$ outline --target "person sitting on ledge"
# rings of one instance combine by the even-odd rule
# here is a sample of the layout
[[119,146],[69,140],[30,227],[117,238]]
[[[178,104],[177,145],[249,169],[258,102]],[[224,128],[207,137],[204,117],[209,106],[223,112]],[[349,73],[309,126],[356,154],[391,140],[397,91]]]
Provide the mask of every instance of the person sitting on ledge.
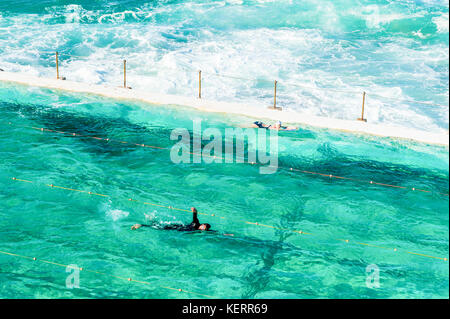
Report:
[[271,125],[267,125],[261,122],[262,121],[257,121],[252,124],[252,127],[256,128],[260,128],[276,130],[285,130],[283,131],[297,130],[297,127],[282,126],[281,121],[277,121],[275,124]]
[[[206,223],[202,224],[200,224],[200,223],[197,216],[198,213],[195,207],[192,207],[191,210],[193,214],[193,218],[192,222],[188,225],[176,224],[172,224],[166,225],[161,229],[168,230],[189,231],[198,231],[196,230],[205,231],[209,231],[211,227],[211,225]],[[154,225],[136,224],[131,227],[131,230],[136,230],[142,227],[153,227],[157,225]]]

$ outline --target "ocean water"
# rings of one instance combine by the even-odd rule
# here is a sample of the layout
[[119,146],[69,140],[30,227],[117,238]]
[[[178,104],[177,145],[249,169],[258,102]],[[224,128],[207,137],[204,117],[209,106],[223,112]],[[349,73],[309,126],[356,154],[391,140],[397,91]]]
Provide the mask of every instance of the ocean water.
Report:
[[[172,287],[220,298],[449,298],[449,262],[429,256],[449,259],[449,147],[303,127],[297,132],[279,133],[279,166],[407,187],[400,189],[279,169],[275,175],[261,175],[257,166],[245,164],[173,164],[169,151],[36,130],[32,127],[170,148],[170,133],[177,128],[192,129],[192,120],[202,120],[203,127],[224,129],[249,124],[250,118],[200,112],[187,108],[113,100],[89,95],[73,94],[0,82],[0,250],[152,283],[148,285],[82,271],[78,290],[66,288],[67,271],[62,267],[0,253],[0,298],[197,298],[203,296],[162,288]],[[204,71],[204,98],[258,103],[263,107],[271,102],[271,79],[280,80],[280,105],[330,117],[353,118],[359,115],[360,94],[351,95],[339,91],[368,91],[367,114],[370,121],[438,131],[448,129],[448,2],[430,1],[157,1],[0,1],[0,69],[54,77],[54,49],[61,53],[61,73],[69,79],[120,86],[122,58],[128,59],[130,85],[136,88],[183,95],[195,95],[197,69]],[[193,234],[149,228],[131,232],[130,226],[136,223],[190,223],[190,213],[142,204],[146,202],[183,209],[195,206],[202,214],[199,221],[210,223],[217,233]],[[377,265],[380,276],[380,288],[367,288],[367,266]],[[371,92],[393,98],[424,101],[445,107],[373,98]],[[109,195],[104,197],[44,186],[48,184]],[[216,72],[257,80],[248,81],[215,77]],[[250,224],[246,221],[314,234],[301,234]],[[289,86],[282,83],[305,85],[308,89]],[[430,190],[427,194],[410,188]],[[13,177],[34,182],[14,181]]]
[[[197,95],[197,70],[203,70],[203,98],[227,101],[236,101],[266,106],[273,102],[273,81],[278,80],[278,102],[282,107],[297,109],[305,113],[353,120],[360,115],[363,91],[367,91],[366,114],[370,122],[412,127],[437,132],[448,129],[449,43],[449,1],[426,0],[422,1],[341,0],[337,1],[250,0],[146,1],[131,0],[115,1],[0,0],[0,68],[44,76],[55,76],[54,50],[60,52],[61,74],[70,80],[117,85],[122,83],[122,60],[127,58],[129,86],[145,90],[191,96]],[[216,77],[217,74],[236,76],[243,79]],[[409,100],[429,103],[420,104]]]

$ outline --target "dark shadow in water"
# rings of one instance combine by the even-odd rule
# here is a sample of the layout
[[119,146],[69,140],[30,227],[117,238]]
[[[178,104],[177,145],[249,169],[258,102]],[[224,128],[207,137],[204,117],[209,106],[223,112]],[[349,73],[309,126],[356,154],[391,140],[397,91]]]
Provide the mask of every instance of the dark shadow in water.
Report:
[[[243,279],[247,284],[241,298],[246,299],[251,299],[255,298],[257,294],[265,290],[271,279],[271,270],[275,263],[276,256],[279,251],[283,249],[284,241],[294,234],[279,230],[275,230],[275,234],[279,239],[267,248],[261,253],[261,260],[257,261],[254,266],[250,266],[246,273],[243,275]],[[294,229],[295,224],[302,220],[304,208],[304,204],[303,200],[299,199],[297,205],[297,209],[288,210],[281,215],[280,221],[278,227],[281,228]]]
[[[330,144],[330,143],[326,142],[318,146],[317,151],[324,156],[320,159],[309,159],[303,160],[295,156],[279,156],[279,167],[292,168],[300,170],[346,177],[367,181],[373,181],[381,183],[403,186],[408,185],[414,185],[412,187],[428,189],[437,192],[448,193],[448,172],[436,169],[432,170],[419,167],[412,167],[400,164],[384,162],[351,156],[341,153]],[[338,183],[341,181],[334,179],[329,179],[328,183]],[[290,176],[296,176],[301,173],[289,172]],[[347,180],[346,183],[352,183]]]
[[[126,141],[132,143],[152,145],[156,145],[160,146],[161,142],[171,142],[169,138],[171,130],[159,126],[147,127],[129,122],[128,120],[124,119],[129,113],[124,109],[120,118],[103,117],[98,115],[92,116],[84,114],[76,114],[62,110],[40,105],[22,105],[11,103],[2,103],[2,111],[12,115],[19,114],[32,121],[34,126],[43,127],[47,129],[91,136],[121,140],[121,136],[126,136]],[[141,147],[111,142],[100,141],[90,138],[74,137],[55,134],[54,138],[75,138],[83,142],[87,147],[86,151],[98,154],[107,154],[113,156],[117,155],[120,156],[125,153],[135,151]],[[24,121],[21,118],[19,123]]]
[[[382,183],[398,185],[410,185],[414,183],[414,187],[430,189],[444,193],[448,193],[448,173],[443,171],[426,169],[418,167],[409,167],[405,165],[375,161],[364,158],[360,159],[354,156],[348,156],[336,150],[328,141],[319,145],[317,151],[323,155],[321,159],[303,159],[296,154],[285,156],[279,155],[279,168],[293,168],[301,170],[324,173],[366,180],[372,180]],[[123,109],[121,117],[117,118],[103,117],[98,115],[92,116],[85,114],[76,114],[44,105],[23,105],[12,103],[0,103],[1,111],[14,116],[19,114],[47,129],[78,133],[83,135],[114,139],[119,139],[124,135],[127,142],[170,148],[177,142],[169,140],[172,129],[157,126],[149,127],[132,123],[125,119],[128,115],[127,109]],[[76,138],[86,144],[86,151],[100,155],[121,156],[141,148],[136,146],[95,140],[95,139],[56,135],[55,138]],[[245,138],[244,142],[245,150],[244,159],[248,163],[248,142]],[[291,177],[296,178],[303,175],[293,172],[287,172]],[[188,130],[190,134],[190,145],[193,145],[193,135],[192,130]],[[201,142],[202,147],[210,142],[206,140]],[[225,151],[225,144],[232,141],[223,141],[222,146]],[[339,182],[330,178],[329,183]],[[146,148],[150,152],[156,151],[154,149]]]

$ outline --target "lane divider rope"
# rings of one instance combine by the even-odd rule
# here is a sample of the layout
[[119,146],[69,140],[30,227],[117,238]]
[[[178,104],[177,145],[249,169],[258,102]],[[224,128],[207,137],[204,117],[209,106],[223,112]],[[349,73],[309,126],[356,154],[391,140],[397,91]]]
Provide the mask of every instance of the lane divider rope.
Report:
[[[280,169],[302,173],[303,174],[320,176],[332,179],[346,180],[366,184],[392,188],[403,189],[409,191],[414,191],[426,193],[432,193],[444,196],[449,198],[449,193],[435,192],[415,187],[409,187],[390,184],[377,182],[372,180],[367,180],[349,177],[345,177],[327,173],[314,172],[300,169],[283,167],[277,167]],[[77,133],[60,131],[37,127],[18,125],[8,122],[8,125],[35,130],[43,132],[48,132],[70,136],[88,138],[108,142],[112,142],[130,145],[137,147],[149,148],[170,151],[170,149],[168,148],[138,143],[134,143],[112,139],[86,135]],[[224,160],[223,156],[217,156],[205,154],[200,154],[193,152],[188,152],[189,154],[194,155],[210,157],[211,158]],[[246,164],[257,165],[261,165],[263,164],[254,162],[248,163],[243,162]]]
[[[361,242],[357,241],[351,241],[347,239],[327,238],[327,240],[334,240],[344,242],[348,244],[351,243],[357,245],[370,247],[390,250],[394,252],[402,252],[408,254],[430,258],[444,261],[448,261],[448,257],[440,257],[421,253],[413,252],[405,250],[400,250],[396,247],[392,248],[375,245]],[[262,224],[258,222],[243,220],[233,219],[234,221],[238,221],[246,224],[278,230],[295,233],[301,235],[303,235],[319,237],[319,236],[313,234],[302,230],[294,230],[270,225]],[[58,186],[51,184],[39,184],[54,189],[59,189],[81,193],[83,193],[95,196],[113,198],[111,196],[94,192],[75,189],[67,187]],[[191,213],[191,211],[186,209],[176,208],[172,206],[163,205],[135,199],[136,198],[128,198],[127,201],[129,201],[144,204],[142,205],[158,206],[156,207],[166,208],[170,210],[179,211],[187,213]],[[218,216],[215,214],[211,214],[198,212],[199,215],[209,216],[221,219],[229,219],[222,216]],[[14,177],[10,179],[15,181],[36,184],[38,184],[32,181]],[[125,200],[122,198],[115,198],[119,200]]]
[[117,279],[124,280],[131,282],[136,282],[142,284],[160,288],[172,290],[185,293],[190,294],[196,295],[209,298],[215,298],[209,295],[190,291],[183,289],[164,286],[156,286],[149,282],[140,280],[130,277],[126,277],[114,275],[107,273],[95,270],[85,269],[87,268],[81,267],[77,268],[70,265],[67,265],[60,263],[37,258],[18,254],[10,252],[0,250],[0,254],[12,256],[39,262],[49,264],[56,266],[67,268],[76,269],[87,272],[101,275]]

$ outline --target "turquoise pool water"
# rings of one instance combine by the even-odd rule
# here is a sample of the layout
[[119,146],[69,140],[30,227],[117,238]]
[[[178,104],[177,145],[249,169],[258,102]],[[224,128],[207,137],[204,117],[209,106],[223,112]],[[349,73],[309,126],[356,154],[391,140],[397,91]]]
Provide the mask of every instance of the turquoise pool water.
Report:
[[[0,83],[0,250],[65,264],[72,264],[118,276],[146,281],[152,286],[81,271],[79,289],[66,289],[67,274],[63,267],[0,254],[0,298],[195,298],[199,296],[161,288],[169,286],[221,298],[449,298],[449,269],[446,261],[405,253],[412,252],[449,258],[449,199],[438,193],[448,193],[448,148],[403,141],[302,127],[298,132],[281,133],[279,141],[280,166],[430,190],[430,194],[280,170],[274,175],[260,175],[257,167],[245,164],[173,164],[167,151],[34,130],[24,127],[37,127],[169,148],[175,143],[168,138],[174,127],[192,129],[192,121],[202,119],[204,127],[225,128],[249,123],[250,119],[201,112],[168,106],[158,106]],[[185,209],[195,205],[202,212],[217,216],[200,216],[200,221],[211,223],[217,234],[191,234],[153,229],[130,231],[130,225],[151,219],[161,223],[189,223],[191,216],[187,213],[130,202],[128,198]],[[366,266],[376,264],[380,271],[380,288],[366,288]],[[107,198],[43,186],[50,184],[111,195]],[[242,220],[315,234],[309,236],[248,224]],[[363,246],[355,242],[395,248],[399,251]],[[33,184],[14,181],[12,177],[33,181]],[[234,233],[232,238],[222,233]],[[348,243],[335,239],[349,239]]]

